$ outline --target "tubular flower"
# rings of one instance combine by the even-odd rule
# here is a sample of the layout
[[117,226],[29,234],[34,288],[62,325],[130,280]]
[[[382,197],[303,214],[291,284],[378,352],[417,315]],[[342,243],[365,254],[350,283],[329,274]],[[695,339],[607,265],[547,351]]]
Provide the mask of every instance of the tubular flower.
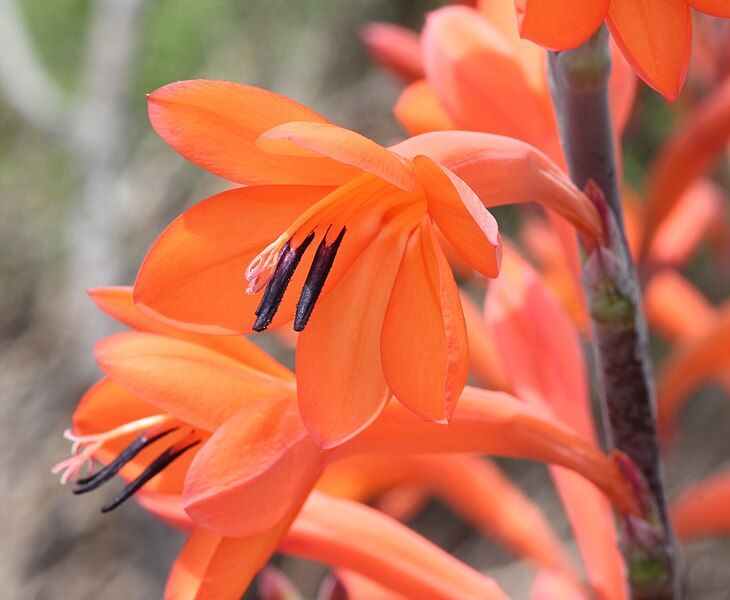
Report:
[[[283,542],[287,552],[355,570],[387,587],[403,591],[415,588],[428,597],[504,598],[496,584],[374,510],[309,493],[323,467],[323,455],[302,427],[294,403],[293,375],[244,338],[211,336],[172,329],[147,318],[134,307],[130,288],[107,288],[91,291],[92,298],[101,309],[137,331],[108,337],[97,347],[97,358],[107,377],[87,391],[73,415],[73,430],[66,433],[73,443],[73,456],[53,468],[62,474],[62,482],[76,480],[75,494],[90,492],[119,475],[127,485],[101,509],[105,513],[133,496],[148,510],[171,525],[193,531],[171,573],[165,596],[169,600],[239,598],[259,569]],[[277,487],[276,493],[287,509],[274,515],[266,514],[266,499],[273,491],[264,484],[262,497],[256,497],[256,484],[249,488],[249,511],[260,511],[266,518],[251,534],[229,539],[196,527],[184,509],[185,479],[194,471],[199,450],[210,456],[208,444],[227,445],[225,434],[215,434],[233,416],[239,417],[232,428],[244,443],[234,451],[252,456],[248,474],[255,480],[257,464],[262,464],[264,481]],[[390,542],[371,558],[363,536],[352,536],[352,517],[379,540]],[[216,463],[204,463],[212,478],[228,477],[230,486],[236,482],[236,469],[221,472],[226,457]],[[204,482],[198,479],[192,493],[206,493]],[[90,473],[83,478],[81,471],[88,464]],[[95,461],[105,466],[92,473]]]
[[135,287],[135,301],[142,311],[165,323],[204,333],[231,334],[259,331],[294,320],[294,330],[301,330],[297,354],[299,406],[305,424],[319,445],[330,448],[350,439],[374,420],[392,395],[424,419],[447,423],[467,379],[468,353],[464,322],[456,285],[437,238],[437,229],[475,270],[491,278],[497,275],[501,254],[497,225],[485,206],[534,200],[556,209],[592,240],[600,237],[600,223],[594,207],[553,162],[525,143],[499,136],[461,132],[442,132],[418,136],[387,149],[351,131],[341,128],[287,98],[255,88],[226,82],[194,81],[168,85],[149,96],[152,125],[171,146],[192,161],[214,173],[248,186],[224,192],[195,206],[173,222],[154,245],[141,268]]
[[[544,407],[590,442],[597,443],[591,413],[586,371],[577,331],[536,272],[512,248],[508,246],[501,276],[490,284],[485,304],[485,322],[494,334],[500,356],[511,357],[504,365],[516,394],[527,402]],[[592,588],[597,591],[599,597],[614,600],[625,600],[628,592],[623,584],[623,564],[618,549],[617,537],[608,502],[592,485],[574,474],[553,466],[551,472],[586,566],[586,572]]]
[[[398,404],[391,404],[371,427],[353,440],[332,450],[321,450],[306,431],[297,411],[291,374],[242,337],[225,338],[171,329],[147,318],[135,308],[127,287],[92,291],[92,297],[102,309],[138,331],[114,335],[100,342],[95,354],[107,377],[88,391],[73,416],[74,457],[58,465],[55,471],[64,471],[64,480],[77,479],[76,493],[87,493],[119,474],[128,484],[104,509],[112,509],[134,494],[142,505],[172,525],[188,528],[197,524],[171,575],[166,598],[237,598],[276,548],[353,569],[396,591],[419,589],[419,597],[503,597],[493,581],[478,575],[388,520],[310,493],[326,465],[349,456],[375,452],[387,454],[449,452],[480,452],[550,461],[582,474],[607,493],[621,511],[636,512],[639,508],[616,463],[545,413],[507,395],[467,388],[449,428],[423,421]],[[105,465],[96,472],[78,480],[80,469],[92,459]],[[373,535],[386,550],[373,553],[367,541],[373,538],[354,531],[359,527]],[[438,576],[424,577],[433,570]]]
[[683,86],[691,51],[691,8],[716,17],[730,17],[730,5],[724,0],[580,0],[573,2],[566,0],[515,0],[521,35],[551,50],[566,50],[577,46],[588,40],[605,21],[625,57],[640,77],[669,100],[675,99]]
[[[75,494],[89,493],[119,474],[129,482],[115,498],[103,507],[103,513],[114,508],[141,490],[163,492],[180,488],[194,456],[210,437],[212,432],[234,415],[259,400],[277,404],[295,395],[293,374],[244,338],[218,338],[172,329],[148,319],[134,307],[130,288],[105,288],[89,292],[100,309],[137,331],[109,336],[96,345],[96,358],[106,376],[85,394],[74,414],[73,429],[64,434],[73,444],[73,456],[55,466],[53,472],[61,472],[61,482],[76,481]],[[101,470],[80,478],[82,469],[87,465],[91,471],[95,460],[106,464]]]

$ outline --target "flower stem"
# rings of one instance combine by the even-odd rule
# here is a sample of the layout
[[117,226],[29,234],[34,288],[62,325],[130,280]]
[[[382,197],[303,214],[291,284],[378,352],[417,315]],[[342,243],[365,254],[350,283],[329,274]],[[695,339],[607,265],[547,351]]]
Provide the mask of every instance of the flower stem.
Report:
[[[552,97],[556,108],[564,153],[574,183],[593,197],[604,217],[608,241],[587,256],[583,270],[584,285],[594,332],[594,353],[599,377],[600,399],[607,445],[626,453],[641,472],[648,486],[652,507],[648,516],[656,528],[657,536],[632,536],[635,527],[622,523],[624,553],[627,563],[632,599],[668,599],[678,597],[678,557],[667,513],[657,436],[651,364],[647,349],[647,328],[641,308],[641,294],[634,265],[628,249],[622,215],[619,178],[608,98],[608,83],[611,65],[607,31],[605,26],[579,48],[549,54],[549,73]],[[650,549],[638,539],[651,540]]]

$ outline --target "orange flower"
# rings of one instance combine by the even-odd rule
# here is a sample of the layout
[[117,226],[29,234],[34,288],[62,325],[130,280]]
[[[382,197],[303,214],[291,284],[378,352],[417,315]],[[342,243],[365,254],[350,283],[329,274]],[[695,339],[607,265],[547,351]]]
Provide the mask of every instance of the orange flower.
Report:
[[[496,223],[484,206],[536,200],[557,210],[590,238],[601,236],[598,216],[591,203],[548,158],[523,142],[492,135],[461,132],[439,132],[411,138],[388,150],[352,131],[340,128],[289,99],[255,88],[226,82],[198,81],[171,84],[149,96],[152,124],[167,142],[189,159],[215,173],[249,186],[225,192],[198,204],[173,222],[157,241],[142,266],[135,288],[135,301],[142,310],[162,322],[197,331],[219,334],[244,333],[294,321],[294,329],[302,331],[297,350],[298,392],[301,416],[319,445],[330,448],[350,439],[375,419],[392,395],[424,419],[447,423],[467,379],[468,355],[464,322],[455,282],[435,235],[436,227],[475,270],[491,278],[497,275],[501,256]],[[242,276],[245,271],[250,295],[243,294]]]
[[520,32],[522,36],[552,50],[563,50],[576,47],[592,36],[605,20],[615,40],[638,75],[670,101],[676,98],[684,82],[691,51],[691,8],[719,17],[730,17],[730,5],[723,0],[515,0],[520,23]]
[[[173,570],[167,598],[237,598],[256,572],[283,541],[283,549],[355,569],[398,591],[415,586],[427,597],[464,597],[467,588],[482,589],[484,597],[502,597],[492,581],[471,572],[443,552],[428,548],[388,520],[310,494],[313,486],[327,463],[366,452],[390,453],[481,452],[551,461],[579,472],[607,493],[621,511],[635,512],[639,509],[617,466],[597,449],[540,410],[531,407],[507,395],[468,388],[449,428],[423,421],[396,403],[389,406],[375,423],[356,439],[326,452],[316,446],[302,424],[295,406],[292,375],[243,338],[210,336],[168,328],[149,319],[135,309],[128,287],[92,291],[92,297],[102,309],[138,331],[115,335],[100,342],[96,355],[107,377],[88,391],[74,414],[74,457],[57,465],[67,480],[78,475],[82,466],[94,458],[107,466],[77,482],[76,494],[92,491],[118,473],[129,483],[103,510],[110,510],[135,494],[141,504],[171,524],[190,528],[189,514],[198,525]],[[381,551],[372,553],[368,540],[374,539]],[[437,579],[423,577],[430,570],[441,574]],[[160,452],[167,439],[172,441],[169,448]]]

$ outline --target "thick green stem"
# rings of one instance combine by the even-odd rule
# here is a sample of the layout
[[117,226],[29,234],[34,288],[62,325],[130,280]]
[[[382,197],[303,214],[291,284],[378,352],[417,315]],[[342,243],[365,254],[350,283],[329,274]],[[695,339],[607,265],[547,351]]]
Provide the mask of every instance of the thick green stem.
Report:
[[594,331],[594,351],[600,383],[600,397],[608,446],[625,452],[640,470],[648,485],[658,536],[642,535],[630,524],[622,523],[623,540],[633,598],[661,599],[678,597],[676,549],[667,515],[656,428],[653,383],[647,345],[647,330],[641,307],[641,295],[634,265],[629,253],[624,229],[613,131],[608,100],[608,82],[611,64],[606,27],[574,51],[550,52],[549,67],[551,90],[558,117],[563,148],[572,180],[582,189],[590,190],[603,214],[608,238],[607,244],[591,252],[584,264],[584,284]]

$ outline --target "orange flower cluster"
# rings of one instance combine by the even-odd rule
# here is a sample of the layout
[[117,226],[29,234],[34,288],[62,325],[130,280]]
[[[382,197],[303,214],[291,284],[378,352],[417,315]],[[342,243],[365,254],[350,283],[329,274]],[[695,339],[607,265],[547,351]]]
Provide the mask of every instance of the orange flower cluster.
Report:
[[[82,495],[120,477],[125,484],[101,509],[109,511],[133,497],[152,514],[190,534],[167,580],[166,599],[239,599],[275,551],[326,563],[349,598],[507,599],[495,580],[471,568],[401,523],[433,497],[440,498],[479,530],[536,568],[533,599],[629,598],[613,512],[636,523],[655,517],[628,472],[626,457],[602,453],[595,434],[582,343],[588,336],[575,231],[588,249],[605,241],[600,212],[567,176],[546,78],[545,51],[517,33],[553,49],[576,47],[607,20],[617,43],[610,95],[617,140],[633,112],[636,82],[618,47],[637,72],[669,97],[677,94],[688,58],[689,7],[730,17],[721,0],[593,1],[521,0],[495,0],[442,8],[429,15],[421,37],[392,25],[372,24],[362,36],[376,59],[407,82],[394,113],[412,137],[387,148],[283,96],[243,84],[202,80],[173,83],[148,96],[152,126],[176,152],[236,186],[192,206],[166,228],[145,258],[134,286],[91,290],[96,306],[131,330],[99,341],[94,355],[105,376],[83,396],[67,432],[73,455],[53,468]],[[646,287],[646,311],[652,328],[673,343],[659,379],[659,417],[666,440],[674,430],[680,408],[696,388],[712,377],[730,386],[730,309],[712,306],[678,271],[708,239],[722,256],[728,245],[726,193],[708,175],[730,137],[729,80],[703,101],[654,162],[643,207],[626,191],[627,232]],[[540,509],[492,462],[476,454],[547,462],[585,567],[580,569]],[[686,540],[727,531],[728,476],[722,474],[679,497],[672,509],[679,535]],[[287,327],[297,332],[295,374],[263,351],[244,334]],[[535,201],[543,212],[521,207],[520,251],[515,241],[503,239],[490,208]],[[283,574],[268,569],[261,577],[261,590],[295,592]],[[457,283],[454,272],[471,279],[472,294],[489,278],[483,310]],[[471,373],[485,388],[467,386]]]

